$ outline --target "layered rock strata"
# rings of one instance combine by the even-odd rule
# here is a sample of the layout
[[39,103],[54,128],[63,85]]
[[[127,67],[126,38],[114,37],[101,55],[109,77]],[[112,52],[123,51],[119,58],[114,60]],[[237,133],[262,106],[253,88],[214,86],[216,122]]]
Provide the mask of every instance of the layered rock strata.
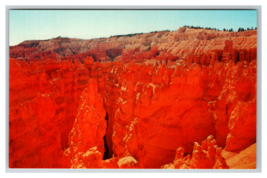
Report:
[[[147,51],[140,52],[123,51],[121,56],[117,56],[118,61],[100,63],[95,61],[93,56],[74,61],[49,59],[34,61],[10,58],[9,97],[9,168],[164,168],[255,168],[256,163],[255,152],[250,151],[256,143],[256,106],[257,74],[256,37],[253,31],[247,34],[242,32],[236,33],[228,33],[214,32],[215,36],[208,37],[205,31],[186,30],[177,30],[173,36],[174,43],[167,40],[165,44],[159,43]],[[250,165],[243,161],[247,156],[254,162]],[[138,58],[138,54],[147,56],[143,59]],[[163,33],[159,38],[163,38],[167,34]]]

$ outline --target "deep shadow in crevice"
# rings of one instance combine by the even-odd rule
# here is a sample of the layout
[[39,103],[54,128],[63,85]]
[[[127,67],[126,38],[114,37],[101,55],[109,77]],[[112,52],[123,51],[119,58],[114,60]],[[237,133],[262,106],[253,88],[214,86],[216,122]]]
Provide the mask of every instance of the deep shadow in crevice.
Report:
[[105,150],[103,160],[109,159],[109,151],[106,140],[106,134],[104,137],[104,144]]
[[235,65],[239,62],[239,52],[238,52],[236,60]]
[[[109,150],[106,139],[106,133],[104,137],[103,136],[104,141],[104,145],[105,149],[103,160],[109,159],[110,158],[109,155]],[[106,112],[105,120],[107,121],[107,128],[108,126],[108,113]]]

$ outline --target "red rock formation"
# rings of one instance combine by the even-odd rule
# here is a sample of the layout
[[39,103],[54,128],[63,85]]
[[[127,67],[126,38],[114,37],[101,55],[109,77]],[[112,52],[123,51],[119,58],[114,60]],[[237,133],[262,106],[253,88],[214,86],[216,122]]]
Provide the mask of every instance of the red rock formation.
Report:
[[108,159],[102,161],[102,163],[101,167],[107,169],[109,169],[112,168],[110,169],[119,168],[117,163],[118,161],[116,157]]
[[[129,36],[106,38],[90,40],[85,40],[65,38],[60,37],[49,40],[45,40],[25,41],[16,46],[10,46],[10,57],[15,58],[29,60],[27,61],[40,60],[50,58],[56,60],[69,60],[73,61],[77,59],[82,62],[88,56],[92,56],[95,61],[100,61],[121,60],[129,62],[129,59],[134,59],[139,62],[141,62],[145,59],[149,59],[156,56],[152,49],[154,48],[158,50],[157,54],[161,54],[166,53],[171,54],[175,57],[172,59],[178,59],[183,58],[188,55],[198,55],[209,52],[213,50],[223,50],[225,41],[227,41],[230,37],[233,41],[233,48],[239,50],[244,49],[249,51],[256,48],[256,40],[257,30],[250,30],[242,32],[231,32],[202,29],[194,29],[182,27],[176,31],[169,32],[167,31],[162,31],[155,33],[151,33]],[[225,53],[226,60],[230,54],[229,53]]]
[[133,168],[137,168],[137,162],[134,158],[130,156],[125,156],[127,157],[121,158],[118,162],[119,169],[120,168],[128,168],[126,169]]
[[[91,45],[90,52],[78,53],[76,58],[68,57],[64,60],[49,59],[49,56],[36,60],[10,58],[9,101],[9,168],[159,168],[163,165],[171,163],[164,168],[227,168],[227,165],[231,168],[241,167],[237,163],[248,155],[254,160],[255,153],[243,150],[256,143],[256,94],[257,48],[255,30],[248,33],[238,32],[221,32],[209,30],[180,29],[176,32],[164,32],[138,35],[131,37],[116,37],[87,42]],[[54,39],[50,41],[39,41],[35,43],[25,42],[17,47],[11,47],[10,56],[15,55],[14,50],[31,48],[40,45],[43,51],[52,47],[60,47],[59,42],[65,45],[74,42],[79,44],[79,40],[61,39]],[[226,161],[226,166],[220,151],[215,145],[215,139],[218,146],[223,148],[226,153],[241,154],[232,161]],[[97,60],[111,58],[122,61],[106,62],[93,62]],[[94,50],[99,52],[98,57],[93,56]],[[135,41],[137,45],[130,44],[128,39]],[[192,155],[192,159],[188,156],[181,158],[182,154]],[[209,137],[201,146],[197,144]],[[255,168],[248,165],[244,163],[245,168]],[[214,139],[208,135],[214,135]],[[68,48],[63,49],[68,52]]]
[[[106,132],[105,109],[104,109],[102,96],[98,92],[98,88],[96,79],[90,79],[88,83],[88,87],[84,89],[84,90],[81,96],[80,103],[75,121],[74,120],[74,125],[69,135],[69,155],[67,156],[71,158],[71,168],[80,168],[82,167],[91,168],[95,166],[95,164],[99,166],[95,167],[98,168],[101,166],[101,162],[103,158],[104,152],[104,142],[103,138]],[[91,164],[86,162],[94,159],[94,157],[98,157],[96,159],[97,163]],[[87,165],[80,165],[84,163]]]
[[223,149],[222,155],[230,169],[256,169],[256,143],[251,145],[250,146],[238,153],[234,152],[228,152],[224,150]]
[[213,136],[208,136],[206,140],[201,143],[201,145],[199,145],[196,141],[194,144],[192,155],[188,154],[188,155],[184,157],[184,149],[181,147],[176,150],[176,155],[174,160],[173,163],[167,164],[161,167],[161,168],[168,169],[174,168],[179,169],[213,169],[224,169],[228,168],[225,161],[222,157],[221,152],[222,152],[222,148],[218,148],[217,144],[216,146],[216,141]]
[[[33,63],[30,65],[24,61],[10,59],[10,99],[9,97],[10,121],[10,147],[15,153],[17,149],[22,149],[23,155],[16,155],[10,154],[10,160],[14,159],[14,165],[10,167],[20,167],[20,165],[24,165],[27,167],[53,167],[53,164],[57,164],[55,158],[63,149],[68,147],[68,135],[73,125],[74,118],[76,117],[79,101],[79,97],[82,91],[87,84],[88,74],[87,69],[66,69],[70,66],[64,62],[58,63],[52,61],[38,64],[39,63]],[[30,160],[27,164],[22,163],[19,161],[23,161],[25,156]],[[36,152],[42,147],[44,148],[44,153],[40,153]],[[34,139],[37,139],[29,144],[27,142]],[[17,140],[18,136],[24,140]],[[48,159],[46,162],[39,159]],[[36,164],[40,162],[44,166]],[[83,71],[83,76],[79,73]],[[52,154],[54,155],[47,156],[47,154]]]

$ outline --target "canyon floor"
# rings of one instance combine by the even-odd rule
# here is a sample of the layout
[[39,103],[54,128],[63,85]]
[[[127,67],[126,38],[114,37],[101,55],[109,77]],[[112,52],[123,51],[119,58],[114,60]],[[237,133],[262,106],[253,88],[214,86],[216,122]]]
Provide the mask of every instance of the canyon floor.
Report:
[[87,40],[64,38],[60,37],[48,40],[25,41],[16,46],[10,46],[9,71],[9,168],[101,168],[108,169],[124,168],[189,169],[256,169],[256,150],[257,60],[257,30],[250,30],[239,32],[233,32],[182,27],[175,31],[165,31]]

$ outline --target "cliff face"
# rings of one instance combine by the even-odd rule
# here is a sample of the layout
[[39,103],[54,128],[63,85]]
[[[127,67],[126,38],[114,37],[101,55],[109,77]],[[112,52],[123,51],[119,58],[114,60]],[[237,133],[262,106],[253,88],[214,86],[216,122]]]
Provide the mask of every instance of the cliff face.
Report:
[[170,169],[174,168],[183,169],[188,169],[192,168],[197,169],[212,169],[212,168],[216,169],[220,168],[221,169],[225,169],[229,168],[226,163],[221,154],[222,150],[222,148],[216,145],[216,141],[212,135],[211,134],[208,138],[199,145],[196,141],[194,144],[194,146],[192,154],[192,158],[191,159],[191,154],[188,154],[188,155],[184,157],[184,149],[181,147],[176,150],[176,155],[174,160],[173,163],[167,164],[161,167],[164,169]]
[[[84,62],[84,59],[88,56],[92,56],[95,61],[126,60],[133,59],[142,61],[145,59],[149,59],[156,56],[148,52],[150,51],[153,53],[152,47],[159,49],[159,59],[167,59],[166,58],[172,59],[183,58],[190,54],[198,55],[209,52],[213,50],[223,50],[225,42],[229,38],[233,38],[233,47],[238,50],[245,49],[251,49],[256,48],[256,40],[257,30],[250,30],[242,32],[231,32],[202,29],[181,28],[176,31],[163,31],[151,33],[141,34],[131,36],[127,35],[119,37],[116,37],[97,39],[88,40],[65,38],[60,37],[48,40],[41,40],[25,41],[15,46],[10,46],[10,57],[13,58],[24,59],[28,61],[33,61],[44,60],[49,58],[55,60],[73,60],[77,59],[81,62]],[[167,55],[165,54],[171,54],[172,56]]]
[[[253,157],[254,153],[245,150],[256,142],[256,97],[257,81],[256,31],[238,32],[221,32],[210,30],[180,29],[176,32],[164,32],[149,34],[137,35],[130,38],[122,37],[114,37],[98,43],[91,40],[90,44],[95,43],[98,49],[95,55],[71,62],[67,60],[43,59],[39,60],[17,59],[10,58],[9,101],[9,167],[14,168],[159,168],[256,168],[237,160],[250,155],[252,161],[257,161]],[[116,62],[94,62],[103,49],[117,60]],[[33,48],[50,40],[37,42],[29,46]],[[236,155],[235,160],[228,155]],[[9,55],[14,56],[12,49]],[[182,154],[188,156],[178,156]]]

